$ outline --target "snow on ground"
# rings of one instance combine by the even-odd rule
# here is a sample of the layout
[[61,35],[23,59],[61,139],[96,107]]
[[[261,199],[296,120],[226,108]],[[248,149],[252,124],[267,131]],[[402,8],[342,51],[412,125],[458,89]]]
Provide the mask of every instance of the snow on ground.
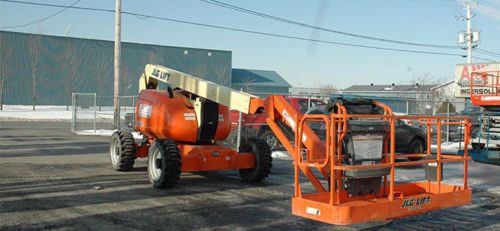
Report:
[[41,121],[45,120],[50,121],[71,120],[72,116],[71,107],[67,111],[65,106],[37,106],[35,111],[32,110],[32,106],[22,105],[4,105],[3,111],[0,111],[0,120],[8,120],[13,121],[17,120],[37,121]]
[[[88,135],[105,136],[110,136],[117,130],[99,129],[95,130],[91,129],[90,130],[86,130],[76,131],[75,134],[80,135]],[[135,139],[143,139],[143,135],[142,135],[137,132],[132,132],[132,136],[133,135]]]
[[[462,142],[443,142],[441,145],[441,153],[450,154],[457,154],[458,151],[464,149],[464,143]],[[438,152],[437,151],[437,144],[432,144],[431,147],[431,151],[434,153]],[[469,143],[468,148],[469,150],[473,148],[472,147]]]
[[289,152],[283,151],[274,151],[272,152],[272,156],[274,159],[291,160],[292,160],[291,156],[287,153]]
[[[65,106],[45,105],[37,106],[34,112],[31,105],[4,105],[4,109],[0,111],[0,121],[72,121],[72,107],[70,106],[67,111]],[[113,107],[102,107],[100,112],[98,109],[95,116],[98,122],[109,121],[113,119]],[[94,120],[94,107],[86,108],[77,107],[77,120]],[[129,112],[133,112],[133,107],[121,107],[121,117],[124,117],[125,113]]]

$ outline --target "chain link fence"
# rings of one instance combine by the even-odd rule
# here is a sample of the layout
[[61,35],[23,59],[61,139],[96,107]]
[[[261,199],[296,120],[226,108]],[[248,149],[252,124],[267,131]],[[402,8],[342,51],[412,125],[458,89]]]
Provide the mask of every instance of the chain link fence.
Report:
[[[73,93],[72,102],[73,109],[72,124],[72,132],[79,132],[96,133],[102,130],[110,130],[118,128],[125,129],[130,125],[126,123],[126,114],[135,114],[135,107],[137,100],[137,95],[119,97],[120,124],[113,124],[113,112],[114,108],[111,104],[113,100],[113,96],[98,96],[94,93]],[[256,138],[264,140],[273,150],[283,150],[284,148],[267,125],[265,114],[260,114],[252,115],[241,113],[237,111],[230,111],[231,131],[229,137],[219,143],[232,148],[237,149],[241,143]],[[396,114],[409,115],[416,115],[461,116],[465,115],[456,112],[467,106],[463,101],[448,100],[444,101],[385,98],[362,96],[365,98],[372,98],[390,106]],[[286,95],[289,103],[296,109],[302,113],[306,113],[311,108],[320,104],[326,103],[332,96],[322,95],[314,95]],[[440,129],[443,142],[458,142],[463,136],[463,127],[452,125],[445,125]],[[417,127],[424,128],[418,121],[404,121],[407,125]],[[432,135],[435,141],[437,136],[436,132],[438,129],[433,124]],[[473,116],[473,124],[479,126],[479,118],[476,122]],[[260,93],[257,95],[264,97],[271,94],[264,94]],[[293,138],[293,133],[291,133],[289,138]],[[479,112],[472,116],[481,114]],[[471,116],[468,114],[464,116]]]
[[[266,114],[247,114],[232,110],[230,111],[231,123],[231,132],[229,136],[226,140],[221,142],[223,144],[234,149],[238,149],[239,145],[244,142],[250,141],[252,139],[260,139],[264,141],[268,144],[272,151],[283,151],[284,147],[277,138],[267,124],[266,119],[267,118]],[[286,95],[289,104],[302,113],[305,113],[315,106],[327,103],[329,96],[323,95]],[[289,139],[293,140],[294,136],[293,132],[291,131],[285,131]],[[265,97],[273,93],[265,94],[259,93],[258,96]]]
[[[480,117],[480,111],[474,111],[466,101],[460,99],[434,100],[423,100],[413,99],[360,96],[364,98],[370,98],[386,104],[391,107],[394,113],[401,115],[431,115],[447,117],[452,116],[467,116],[471,117],[473,125],[473,132],[476,132],[479,127]],[[284,150],[284,148],[267,125],[265,120],[266,116],[262,114],[260,115],[252,115],[231,111],[232,129],[229,138],[222,143],[236,149],[240,143],[247,141],[249,139],[256,138],[264,140],[274,151]],[[325,103],[333,96],[327,95],[311,94],[309,95],[286,95],[289,103],[296,109],[302,113],[306,113],[311,108],[321,103]],[[463,126],[446,124],[442,126],[441,129],[437,129],[436,125],[431,125],[431,137],[434,144],[437,142],[437,131],[441,131],[442,142],[461,142],[463,138],[463,134],[464,130]],[[402,122],[409,126],[416,127],[425,131],[427,127],[417,121],[410,121],[406,120]],[[272,94],[260,93],[255,94],[264,97]],[[288,136],[293,140],[293,132]],[[335,97],[343,95],[332,95]],[[472,111],[472,113],[466,111]]]
[[[135,113],[135,106],[137,99],[137,95],[127,96],[121,96],[118,98],[119,104],[119,108],[120,120],[118,124],[114,123],[113,118],[115,108],[108,103],[113,101],[113,96],[98,96],[94,93],[72,93],[72,112],[71,131],[74,133],[97,133],[104,130],[113,130],[118,128],[122,129],[126,129],[128,126],[126,119],[127,114],[131,114]],[[106,105],[102,103],[106,101]]]
[[74,133],[80,130],[92,130],[96,133],[97,125],[97,116],[96,97],[96,93],[72,93],[72,114],[71,131]]

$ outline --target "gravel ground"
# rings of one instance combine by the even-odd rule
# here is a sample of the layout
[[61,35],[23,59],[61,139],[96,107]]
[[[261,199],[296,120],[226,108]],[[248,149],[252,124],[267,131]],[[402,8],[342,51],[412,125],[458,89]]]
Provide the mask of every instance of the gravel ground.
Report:
[[[144,160],[138,161],[133,172],[121,173],[112,171],[107,154],[110,137],[80,136],[69,134],[70,123],[28,122],[0,122],[0,230],[150,230],[361,230],[500,230],[500,167],[470,162],[470,184],[474,189],[472,205],[427,213],[423,215],[390,221],[346,226],[333,226],[291,215],[290,199],[293,190],[292,167],[290,159],[274,159],[272,175],[265,182],[257,184],[243,184],[236,171],[229,171],[194,174],[188,173],[182,174],[180,183],[176,188],[165,190],[155,190],[149,185]],[[457,182],[461,179],[460,164],[445,165],[444,177],[450,182]],[[418,167],[397,169],[402,176],[397,180],[404,181],[423,175],[423,169]]]

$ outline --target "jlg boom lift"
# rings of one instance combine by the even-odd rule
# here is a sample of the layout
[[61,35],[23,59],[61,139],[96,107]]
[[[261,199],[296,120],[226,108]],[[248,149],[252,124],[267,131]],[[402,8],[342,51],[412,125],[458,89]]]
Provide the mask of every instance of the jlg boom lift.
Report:
[[[432,155],[430,147],[430,125],[437,125],[438,129],[445,124],[462,124],[466,129],[464,138],[467,143],[470,126],[467,118],[446,119],[439,117],[426,117],[394,116],[390,108],[383,104],[367,100],[340,100],[330,105],[324,113],[301,116],[282,96],[271,96],[264,99],[228,88],[163,66],[147,64],[140,81],[140,92],[136,108],[135,130],[144,135],[142,143],[136,144],[130,132],[118,131],[113,136],[110,152],[113,168],[120,171],[132,170],[135,158],[148,156],[148,175],[155,188],[171,187],[178,183],[180,172],[238,169],[244,181],[260,181],[267,177],[272,165],[271,153],[267,144],[257,139],[242,141],[239,152],[216,143],[228,136],[230,128],[229,108],[246,113],[259,113],[264,110],[268,117],[266,121],[293,159],[295,185],[292,200],[292,214],[328,223],[344,225],[370,221],[390,219],[419,214],[430,211],[467,204],[471,199],[471,190],[467,185],[467,150],[464,156],[451,156],[442,154],[439,146],[436,154]],[[396,119],[417,119],[427,125],[428,133],[427,152],[405,155],[401,157],[424,157],[423,161],[395,162],[395,123]],[[426,180],[415,182],[395,183],[396,167],[427,164],[430,170]],[[451,185],[443,183],[441,174],[444,162],[463,162],[464,180],[462,185]],[[157,90],[159,82],[169,83],[167,90]],[[303,187],[303,182],[310,182],[312,187]],[[442,139],[438,131],[438,142]]]
[[480,128],[478,134],[474,134],[474,138],[472,142],[473,149],[470,154],[473,160],[484,163],[500,165],[500,70],[492,71],[471,72],[470,91],[471,102],[473,105],[482,107]]

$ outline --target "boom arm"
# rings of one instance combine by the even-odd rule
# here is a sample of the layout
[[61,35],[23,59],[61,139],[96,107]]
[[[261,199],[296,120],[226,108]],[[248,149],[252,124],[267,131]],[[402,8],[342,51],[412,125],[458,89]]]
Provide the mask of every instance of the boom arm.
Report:
[[259,97],[223,86],[210,81],[206,80],[172,69],[158,65],[148,64],[147,63],[144,74],[142,74],[139,84],[139,91],[146,89],[156,89],[158,85],[157,81],[168,83],[172,89],[179,88],[197,96],[201,97],[226,106],[234,110],[241,111],[239,112],[254,114],[260,109],[263,109],[264,101]]
[[[234,110],[249,114],[255,114],[259,109],[263,109],[265,103],[269,118],[268,121],[280,120],[293,130],[297,130],[297,117],[301,114],[291,107],[283,97],[277,96],[270,96],[265,100],[253,95],[239,91],[196,77],[187,74],[182,72],[159,65],[147,64],[145,69],[145,73],[141,76],[139,90],[157,88],[157,81],[168,83],[172,89],[179,88],[188,92],[226,106]],[[310,150],[315,150],[315,152],[324,152],[324,146],[311,129],[307,125],[304,133],[303,140]],[[293,149],[288,140],[284,140],[285,136],[277,135],[291,153]],[[275,133],[282,133],[277,130],[273,129]]]

